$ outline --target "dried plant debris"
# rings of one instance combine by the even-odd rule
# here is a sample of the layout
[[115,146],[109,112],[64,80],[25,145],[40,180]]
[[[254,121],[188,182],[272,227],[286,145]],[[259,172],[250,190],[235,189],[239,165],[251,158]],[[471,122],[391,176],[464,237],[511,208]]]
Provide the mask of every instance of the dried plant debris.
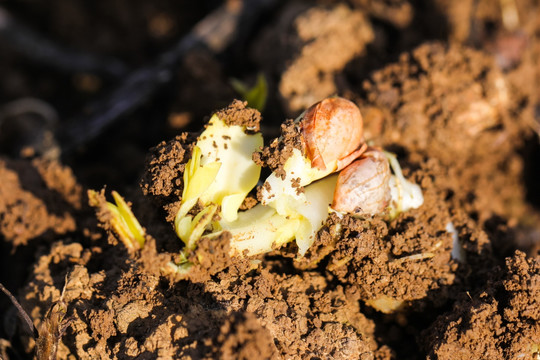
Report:
[[47,311],[38,328],[36,328],[30,317],[12,294],[0,283],[0,289],[11,301],[17,310],[19,316],[22,320],[26,327],[28,332],[32,335],[35,342],[35,359],[40,360],[56,360],[58,348],[61,339],[70,323],[70,319],[65,319],[66,309],[66,305],[63,300],[63,291],[60,297]]

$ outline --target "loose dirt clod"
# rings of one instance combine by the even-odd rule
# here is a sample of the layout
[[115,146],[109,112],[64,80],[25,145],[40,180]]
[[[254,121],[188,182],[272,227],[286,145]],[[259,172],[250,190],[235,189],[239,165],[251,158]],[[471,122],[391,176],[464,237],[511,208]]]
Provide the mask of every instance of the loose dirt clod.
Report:
[[55,162],[37,160],[31,161],[0,158],[0,177],[2,184],[0,188],[0,232],[7,242],[11,242],[14,246],[25,245],[34,238],[43,237],[52,238],[56,235],[61,235],[76,230],[75,215],[82,206],[82,189],[75,179],[70,169]]
[[269,72],[280,74],[279,90],[287,111],[291,114],[297,114],[318,101],[338,92],[339,83],[336,79],[347,63],[357,56],[361,56],[365,52],[366,46],[374,39],[373,28],[363,11],[350,9],[344,4],[327,7],[313,7],[307,9],[297,3],[291,3],[283,12],[280,17],[280,22],[268,31],[265,38],[257,52],[258,59]]

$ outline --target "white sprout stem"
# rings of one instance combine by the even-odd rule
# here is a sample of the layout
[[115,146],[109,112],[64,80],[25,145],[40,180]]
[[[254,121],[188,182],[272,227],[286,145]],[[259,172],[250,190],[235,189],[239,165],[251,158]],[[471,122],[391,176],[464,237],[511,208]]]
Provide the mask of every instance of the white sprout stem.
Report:
[[383,151],[383,152],[387,158],[394,173],[390,181],[390,185],[392,197],[391,206],[391,214],[396,217],[399,213],[408,211],[410,209],[417,209],[423,204],[424,200],[422,191],[419,185],[410,182],[404,177],[396,155],[389,152]]
[[459,240],[458,233],[453,223],[451,221],[447,223],[445,230],[450,234],[451,234],[453,242],[452,245],[451,258],[461,263],[465,263],[465,252],[460,241]]
[[302,201],[290,201],[286,214],[281,214],[273,207],[260,204],[245,212],[240,213],[237,220],[233,222],[221,221],[220,223],[223,230],[230,232],[232,236],[231,245],[231,253],[238,254],[256,255],[267,252],[295,239],[299,249],[299,255],[303,256],[315,240],[318,232],[328,216],[329,206],[333,196],[337,180],[337,174],[320,180],[306,187]]
[[[278,213],[284,215],[291,211],[291,207],[298,201],[305,202],[306,200],[303,192],[298,188],[306,186],[317,180],[325,177],[330,174],[333,170],[320,170],[311,166],[311,162],[297,149],[293,149],[293,153],[287,160],[284,165],[285,177],[283,178],[273,173],[266,179],[265,184],[262,189],[262,204],[274,207]],[[330,164],[328,168],[333,169],[336,164]]]

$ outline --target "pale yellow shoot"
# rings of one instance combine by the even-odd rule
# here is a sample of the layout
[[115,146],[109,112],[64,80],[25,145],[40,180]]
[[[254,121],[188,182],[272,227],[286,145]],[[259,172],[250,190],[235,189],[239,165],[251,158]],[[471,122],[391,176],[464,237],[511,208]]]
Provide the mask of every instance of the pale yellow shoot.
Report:
[[178,237],[187,245],[189,239],[192,226],[192,219],[194,219],[190,216],[179,217],[177,216],[175,220],[175,230]]
[[177,234],[186,245],[186,249],[194,249],[197,241],[202,235],[208,226],[212,221],[212,219],[217,209],[217,205],[210,205],[197,214],[194,218],[187,216],[180,219],[175,225]]
[[200,161],[201,166],[216,162],[221,163],[216,179],[200,197],[203,204],[215,203],[221,206],[221,216],[226,221],[234,221],[238,215],[238,210],[246,196],[257,184],[260,174],[261,168],[252,161],[252,154],[263,145],[262,133],[245,134],[245,127],[237,125],[227,125],[215,115],[210,120],[208,125],[197,141],[197,145],[201,150],[202,155]]
[[305,201],[296,201],[293,210],[289,216],[299,217],[301,220],[301,225],[298,229],[295,237],[299,250],[298,252],[300,256],[303,256],[314,241],[320,228],[328,216],[337,181],[337,175],[331,175],[312,184],[305,187],[304,193]]
[[[263,145],[262,134],[246,134],[243,126],[227,125],[214,114],[194,147],[191,158],[186,165],[184,173],[184,187],[181,205],[175,219],[175,229],[177,234],[184,242],[188,248],[194,248],[197,240],[209,225],[214,232],[219,230],[220,225],[211,222],[214,215],[220,205],[220,216],[226,222],[234,221],[238,215],[238,210],[247,195],[257,183],[260,173],[260,167],[252,161],[252,153]],[[199,202],[206,208],[194,218],[186,214]]]
[[122,197],[116,191],[112,191],[112,194],[117,206],[118,210],[120,214],[121,218],[127,227],[132,237],[138,244],[138,248],[143,248],[145,243],[145,232],[128,205]]
[[93,190],[88,190],[88,196],[90,205],[97,208],[98,219],[104,223],[108,223],[117,236],[119,240],[123,242],[126,247],[129,251],[134,251],[143,248],[145,243],[145,231],[140,224],[134,215],[129,206],[121,196],[115,191],[112,192],[116,204],[105,201],[104,195]]
[[390,215],[391,219],[397,217],[401,212],[405,212],[411,209],[418,209],[423,203],[424,199],[420,186],[414,183],[410,182],[403,176],[401,168],[395,154],[384,151],[384,154],[387,158],[394,173],[389,180],[389,184],[391,192]]
[[214,215],[217,209],[217,205],[210,205],[197,214],[194,219],[192,223],[192,227],[190,236],[186,245],[188,249],[194,249],[197,241],[201,237],[204,232],[206,228],[211,222]]
[[127,249],[131,251],[139,249],[138,245],[126,224],[122,219],[122,217],[118,209],[114,204],[107,202],[107,208],[111,214],[111,218],[109,222],[113,230],[117,235],[119,239],[123,242]]
[[201,150],[198,146],[194,146],[191,159],[187,162],[184,174],[184,188],[182,196],[182,204],[174,222],[178,221],[187,214],[196,203],[201,196],[210,186],[215,180],[222,163],[214,162],[207,163],[201,166]]
[[231,246],[231,255],[254,255],[268,252],[283,245],[295,239],[299,248],[299,253],[302,257],[313,243],[320,228],[328,216],[329,206],[332,200],[337,178],[337,174],[326,178],[307,186],[302,200],[291,200],[286,214],[279,214],[275,208],[260,204],[249,210],[239,214],[238,219],[231,223],[221,221],[222,229],[232,234]]
[[230,223],[222,222],[223,230],[230,232],[232,236],[231,241],[231,256],[241,256],[245,255],[250,256],[265,253],[286,243],[293,239],[300,223],[299,219],[289,219],[276,213],[275,209],[260,204],[245,212],[240,213],[236,221]]

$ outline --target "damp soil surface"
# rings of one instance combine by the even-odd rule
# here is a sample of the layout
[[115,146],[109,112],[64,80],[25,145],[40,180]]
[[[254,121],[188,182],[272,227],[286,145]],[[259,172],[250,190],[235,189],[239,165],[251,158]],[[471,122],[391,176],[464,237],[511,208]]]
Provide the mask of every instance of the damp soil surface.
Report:
[[[101,4],[60,0],[20,2],[6,0],[0,4],[0,282],[17,298],[22,311],[0,292],[0,359],[321,359],[540,359],[540,64],[540,4],[536,1],[450,1],[366,0],[276,1],[207,0],[196,2],[118,0]],[[270,252],[252,256],[232,251],[234,244],[230,232],[202,238],[194,248],[186,248],[175,232],[175,223],[197,139],[213,113],[227,125],[243,127],[246,134],[262,131],[265,145],[252,156],[264,179],[273,171],[282,174],[294,149],[306,153],[297,117],[314,103],[334,94],[353,101],[363,114],[365,143],[395,153],[406,178],[422,187],[423,205],[392,217],[387,213],[362,217],[332,212],[322,224],[306,254],[300,257],[294,241],[274,246]],[[111,191],[119,191],[144,229],[144,246],[128,246],[110,215]],[[262,75],[265,80],[265,108],[254,109],[230,79],[237,79],[250,89]],[[262,180],[239,206],[242,213],[259,205]],[[28,313],[35,330],[19,319],[20,311]],[[187,215],[195,217],[205,206],[198,202]],[[204,36],[204,45],[191,46],[194,36]],[[209,26],[224,20],[227,26]]]

